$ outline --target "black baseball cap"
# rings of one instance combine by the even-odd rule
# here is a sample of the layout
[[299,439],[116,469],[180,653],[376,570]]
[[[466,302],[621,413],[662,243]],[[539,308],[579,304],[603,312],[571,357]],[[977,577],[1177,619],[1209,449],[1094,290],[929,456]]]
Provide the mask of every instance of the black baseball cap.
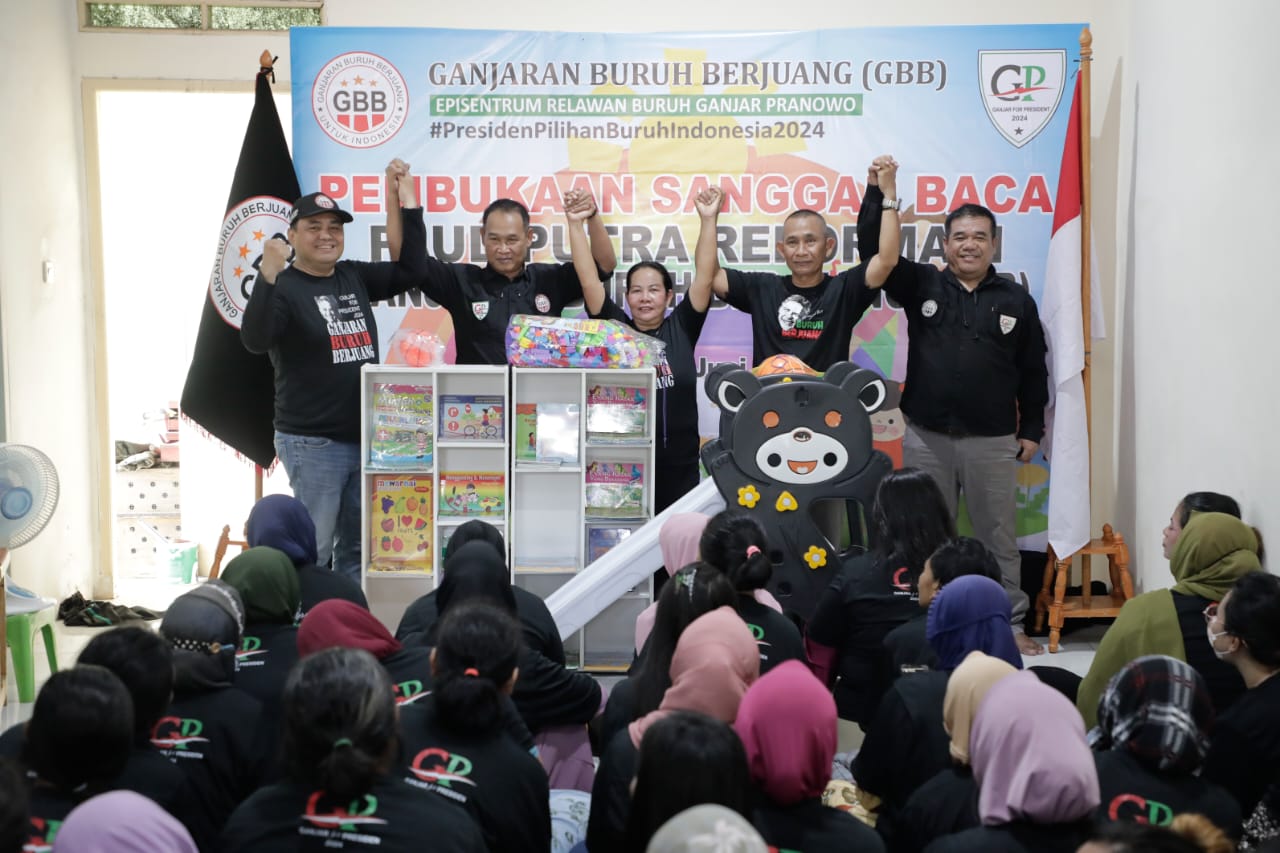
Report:
[[294,208],[290,218],[290,226],[295,225],[299,220],[320,214],[329,213],[336,214],[341,222],[348,223],[353,222],[353,216],[339,207],[336,202],[327,195],[321,192],[317,192],[300,197],[294,204]]

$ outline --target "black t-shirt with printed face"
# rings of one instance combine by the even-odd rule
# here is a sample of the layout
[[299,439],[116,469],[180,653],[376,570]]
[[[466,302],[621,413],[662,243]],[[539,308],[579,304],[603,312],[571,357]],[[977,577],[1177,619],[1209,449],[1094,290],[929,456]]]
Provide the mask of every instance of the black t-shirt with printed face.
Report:
[[513,281],[488,267],[459,263],[446,263],[427,256],[425,276],[421,283],[422,291],[449,312],[454,325],[455,359],[457,364],[487,364],[502,365],[507,363],[505,339],[509,319],[516,314],[559,316],[568,304],[582,298],[581,286],[572,264],[528,263]]
[[758,365],[772,355],[786,354],[798,357],[814,370],[825,371],[834,363],[848,360],[852,330],[876,297],[876,292],[865,285],[865,264],[845,271],[834,277],[824,275],[822,281],[814,287],[804,288],[795,286],[791,277],[765,272],[746,272],[726,268],[728,287],[726,302],[751,316],[753,333],[753,363]]
[[274,369],[275,401],[274,428],[283,433],[325,437],[353,444],[359,440],[359,386],[361,365],[379,361],[378,336],[371,303],[406,292],[421,280],[426,241],[420,208],[404,210],[405,259],[402,263],[339,261],[330,277],[315,277],[291,266],[280,273],[274,285],[261,284],[253,289],[242,318],[241,340],[251,352],[268,352]]
[[[658,367],[656,411],[656,463],[659,468],[669,465],[697,464],[700,444],[698,426],[698,376],[694,351],[707,316],[706,312],[698,312],[685,297],[664,319],[658,328],[643,333],[661,340],[665,345],[665,364]],[[633,320],[607,296],[600,312],[591,316],[622,322],[635,328]]]
[[234,811],[223,832],[220,848],[229,853],[280,853],[284,851],[389,851],[436,850],[463,853],[483,853],[485,847],[480,831],[461,809],[425,796],[397,778],[385,777],[377,781],[367,793],[350,802],[336,802],[322,790],[290,782],[272,785],[257,791]]
[[451,731],[440,721],[433,696],[411,706],[400,707],[401,751],[398,773],[406,783],[428,796],[465,808],[480,828],[491,853],[546,853],[550,846],[549,791],[547,773],[537,759],[501,729],[491,733],[469,735]]

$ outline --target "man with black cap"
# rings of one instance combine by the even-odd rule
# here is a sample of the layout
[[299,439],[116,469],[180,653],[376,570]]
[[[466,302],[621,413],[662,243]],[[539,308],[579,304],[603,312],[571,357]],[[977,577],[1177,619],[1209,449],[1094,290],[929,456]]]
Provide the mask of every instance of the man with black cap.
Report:
[[278,237],[265,242],[257,281],[244,311],[241,329],[242,344],[253,353],[269,353],[275,375],[275,447],[296,498],[305,505],[316,525],[318,566],[332,564],[333,570],[360,580],[360,523],[359,388],[361,364],[379,362],[378,337],[371,303],[409,291],[423,279],[426,235],[412,177],[406,173],[398,179],[406,250],[403,261],[373,263],[342,260],[345,224],[353,218],[324,193],[313,193],[296,200],[286,240]]

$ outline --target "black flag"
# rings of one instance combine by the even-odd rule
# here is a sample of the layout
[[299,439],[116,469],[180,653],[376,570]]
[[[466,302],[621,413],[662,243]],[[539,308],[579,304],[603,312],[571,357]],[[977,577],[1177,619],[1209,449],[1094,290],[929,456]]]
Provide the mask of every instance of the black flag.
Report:
[[263,242],[286,232],[293,201],[300,196],[299,186],[270,86],[272,58],[265,53],[256,82],[255,104],[247,126],[229,197],[194,351],[181,398],[182,412],[205,430],[259,465],[267,468],[276,457],[273,442],[273,370],[268,356],[250,354],[240,342],[240,321],[261,261]]

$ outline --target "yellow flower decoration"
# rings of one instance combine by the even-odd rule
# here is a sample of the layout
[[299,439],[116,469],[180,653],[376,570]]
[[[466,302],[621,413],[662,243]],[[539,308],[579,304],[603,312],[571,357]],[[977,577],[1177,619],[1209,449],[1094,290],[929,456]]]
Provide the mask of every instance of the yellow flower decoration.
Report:
[[815,570],[827,564],[827,553],[826,549],[811,545],[803,558],[811,570]]
[[761,495],[754,485],[747,485],[738,489],[738,504],[752,510],[756,504],[761,499]]
[[798,502],[792,493],[784,490],[777,499],[775,507],[778,512],[794,511],[798,509]]

